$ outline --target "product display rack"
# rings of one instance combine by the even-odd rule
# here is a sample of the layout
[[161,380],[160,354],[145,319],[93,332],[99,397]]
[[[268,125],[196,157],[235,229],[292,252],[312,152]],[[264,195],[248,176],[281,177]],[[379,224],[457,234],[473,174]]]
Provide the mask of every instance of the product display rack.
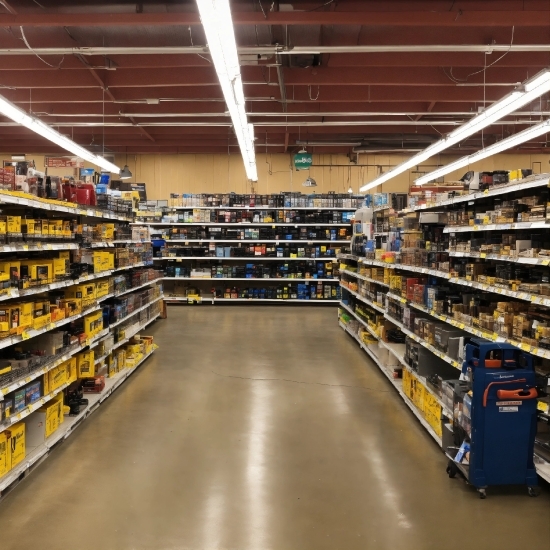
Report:
[[[0,368],[0,436],[10,433],[11,429],[32,420],[34,413],[49,405],[75,383],[73,377],[46,392],[46,378],[80,354],[96,348],[114,333],[123,334],[110,350],[94,360],[95,366],[100,366],[114,350],[130,342],[133,337],[160,316],[159,303],[163,298],[161,285],[153,299],[113,322],[105,329],[88,333],[90,336],[59,348],[56,355],[45,354],[42,365],[35,361],[26,373],[18,367],[12,374],[5,366]],[[98,269],[94,262],[94,272],[75,276],[66,276],[60,280],[44,279],[45,284],[39,284],[39,279],[15,286],[14,281],[5,279],[0,292],[0,299],[6,308],[19,307],[19,301],[37,300],[41,303],[50,299],[49,292],[62,292],[92,282],[96,283],[106,290],[108,284],[113,284],[115,274],[121,274],[138,267],[152,266],[151,245],[131,239],[106,239],[99,241],[56,242],[56,236],[43,234],[40,241],[34,240],[30,234],[19,237],[19,242],[9,243],[15,233],[7,233],[8,244],[0,245],[0,254],[10,254],[7,262],[17,263],[15,257],[36,264],[52,262],[40,255],[54,252],[84,254],[86,250],[98,250],[92,254],[102,254],[101,249],[117,253],[118,247],[123,246],[131,250],[129,264],[107,269]],[[68,437],[81,422],[86,418],[154,351],[153,347],[138,363],[132,358],[131,368],[124,368],[105,378],[104,387],[99,393],[86,393],[88,403],[77,416],[66,416],[38,448],[25,444],[23,460],[2,472],[2,457],[0,453],[0,499],[28,474],[55,445]],[[122,300],[122,304],[134,302],[126,298],[134,291],[139,299],[152,293],[144,293],[145,288],[162,282],[161,276],[142,283],[147,273],[138,272],[126,277],[126,285],[137,285],[104,293],[73,315],[54,319],[41,325],[27,326],[15,334],[0,339],[0,349],[11,357],[10,347],[19,344],[31,345],[35,338],[47,336],[49,332],[81,322],[103,309],[102,305],[113,299]],[[67,215],[73,220],[77,217],[88,229],[104,220],[130,222],[131,218],[95,208],[73,206],[65,203],[0,192],[0,202],[3,206],[3,214],[13,218],[22,215],[26,223],[34,215],[41,219],[64,219]],[[3,402],[19,391],[25,391],[36,384],[41,393],[30,402],[9,412],[2,408]],[[136,252],[143,261],[135,263]],[[140,244],[150,247],[141,249]],[[35,252],[36,257],[27,255]]]
[[[364,199],[330,196],[320,198],[295,194],[291,196],[206,196],[182,197],[188,203],[180,206],[171,198],[171,205],[165,209],[163,219],[132,224],[134,238],[151,241],[155,247],[154,264],[165,266],[166,294],[170,296],[169,302],[178,303],[337,303],[337,274],[333,276],[337,252],[349,244],[351,236],[350,217]],[[314,300],[307,285],[317,285]],[[218,287],[213,289],[212,285],[224,285],[232,283],[234,288]],[[283,291],[284,298],[272,295],[276,290]],[[342,202],[337,206],[329,206],[330,201]],[[274,267],[263,267],[263,262]],[[143,217],[147,218],[147,212],[142,212]]]
[[[433,278],[433,286],[438,279],[442,286],[456,287],[458,295],[466,288],[484,293],[488,300],[496,302],[500,296],[527,303],[526,307],[550,308],[550,295],[537,292],[534,287],[542,289],[545,285],[523,285],[520,280],[513,286],[501,278],[484,277],[481,282],[475,277],[457,276],[452,265],[452,258],[470,258],[477,264],[494,261],[504,264],[522,264],[539,269],[550,266],[550,257],[545,250],[526,250],[527,253],[501,253],[464,249],[464,244],[461,240],[459,250],[454,249],[454,243],[446,250],[451,266],[449,270],[425,266],[411,265],[399,259],[400,253],[382,253],[382,259],[364,258],[351,253],[339,255],[339,260],[356,262],[358,272],[361,266],[383,268],[397,275],[401,274],[405,279],[424,275]],[[498,242],[504,237],[495,237],[494,232],[501,231],[505,236],[516,231],[519,242],[530,244],[532,238],[530,232],[534,231],[546,243],[545,232],[550,226],[546,220],[522,221],[508,220],[504,223],[494,223],[494,218],[483,213],[491,209],[490,199],[495,196],[499,200],[538,205],[542,201],[528,198],[531,190],[541,196],[537,189],[546,188],[550,182],[548,173],[524,180],[478,192],[437,201],[429,201],[425,204],[415,204],[399,213],[406,216],[419,211],[444,211],[450,217],[449,210],[454,206],[480,213],[472,224],[471,218],[468,225],[447,224],[442,227],[442,233],[450,236],[465,235],[459,239],[479,239],[475,242],[485,242],[483,235],[487,235],[487,243]],[[347,279],[353,278],[380,285],[380,291],[384,293],[386,302],[385,320],[398,329],[409,338],[431,352],[435,356],[458,370],[462,364],[416,334],[390,313],[392,303],[419,311],[424,318],[446,324],[467,334],[490,341],[506,343],[544,360],[550,360],[550,349],[535,344],[532,338],[518,338],[511,334],[506,335],[484,326],[478,327],[442,312],[431,309],[423,303],[404,297],[385,283],[365,276],[341,265],[342,286],[343,298]],[[380,339],[379,343],[392,351],[403,368],[413,373],[428,393],[438,397],[433,391],[429,383],[408,365],[404,353],[399,353],[399,344],[390,344]],[[540,476],[550,482],[550,462],[538,454],[535,447],[535,465]],[[539,395],[539,421],[548,423],[550,419],[548,399]],[[438,398],[441,406],[441,416],[452,420],[452,411]],[[373,304],[356,292],[349,293],[373,309]],[[546,365],[545,370],[536,369],[539,376],[546,377],[550,386],[550,374]],[[388,368],[378,363],[380,367],[388,375]],[[402,246],[408,258],[411,250]],[[364,347],[359,336],[353,335]],[[532,202],[524,202],[524,195]],[[494,240],[488,241],[489,235]]]

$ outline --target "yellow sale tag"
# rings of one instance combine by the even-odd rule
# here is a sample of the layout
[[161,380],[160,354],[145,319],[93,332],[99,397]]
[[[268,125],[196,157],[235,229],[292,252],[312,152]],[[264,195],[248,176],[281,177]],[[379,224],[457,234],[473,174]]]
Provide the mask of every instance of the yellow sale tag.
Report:
[[27,331],[23,331],[21,335],[23,340],[26,340],[30,338],[30,336],[28,332]]
[[493,333],[492,338],[493,341],[496,341],[498,339],[498,335],[497,333]]
[[474,225],[474,227],[473,225],[474,231],[478,231],[479,229],[478,225]]
[[484,190],[484,195],[488,195],[489,194],[489,190],[487,189]]
[[542,401],[538,401],[537,404],[537,408],[539,411],[547,413],[549,409],[549,405],[546,403]]
[[23,250],[29,250],[29,246],[27,245],[23,245]]
[[525,351],[530,351],[530,346],[528,344],[522,343],[520,344],[520,348],[524,350]]
[[550,265],[550,260],[543,260],[542,263],[543,266],[547,266]]
[[486,259],[486,253],[480,253],[480,258],[484,259],[485,257]]

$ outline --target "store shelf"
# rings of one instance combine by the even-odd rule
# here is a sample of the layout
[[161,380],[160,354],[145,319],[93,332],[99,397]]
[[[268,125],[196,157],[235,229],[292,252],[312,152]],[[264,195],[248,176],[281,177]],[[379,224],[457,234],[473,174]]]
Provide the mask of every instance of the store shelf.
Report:
[[43,444],[37,447],[28,449],[27,455],[24,460],[4,476],[0,478],[0,495],[15,482],[25,477],[29,473],[33,466],[46,457],[56,444],[63,440],[67,439],[83,421],[89,417],[98,407],[102,403],[113,394],[115,390],[153,354],[154,350],[145,355],[137,365],[130,369],[126,369],[118,373],[114,377],[106,379],[104,391],[99,394],[86,394],[89,403],[80,413],[77,417],[66,416],[63,423],[60,426]]
[[[216,298],[201,296],[200,303],[209,303],[214,304],[218,302],[222,303],[245,302],[247,303],[254,302],[255,304],[263,302],[285,304],[289,303],[300,304],[337,304],[340,300],[327,300],[321,299],[305,300],[294,298],[220,298]],[[167,303],[174,302],[188,302],[188,298],[184,296],[171,296],[165,295],[163,300]]]
[[215,210],[259,210],[263,211],[272,210],[285,210],[290,211],[294,210],[317,211],[354,211],[361,207],[359,206],[342,207],[324,206],[319,207],[313,206],[287,206],[283,207],[261,205],[257,206],[169,206],[168,209],[175,210],[188,210],[188,211],[196,209]]
[[127,266],[118,267],[112,270],[113,274],[115,272],[129,270],[134,268],[143,267],[149,267],[153,265],[152,262],[141,262],[139,263],[138,263]]
[[329,239],[321,240],[295,239],[294,240],[281,238],[276,240],[268,240],[259,238],[257,239],[237,239],[233,240],[219,239],[173,239],[165,240],[166,244],[175,243],[231,243],[235,244],[250,243],[258,243],[275,244],[300,243],[309,245],[312,244],[317,244],[336,243],[334,244],[350,243],[350,240],[333,240]]
[[385,308],[378,304],[372,301],[356,292],[356,291],[352,290],[346,286],[341,284],[341,288],[344,289],[361,301],[370,307],[382,313],[385,313]]
[[345,270],[341,269],[340,271],[341,275],[342,273],[347,275],[352,276],[365,281],[383,286],[389,288],[389,285],[383,282],[365,276],[358,273],[347,270]]
[[101,306],[94,306],[84,311],[80,314],[63,319],[53,323],[49,323],[46,327],[36,330],[32,329],[23,331],[21,335],[16,335],[6,338],[0,339],[0,350],[10,346],[29,339],[74,321],[101,309]]
[[124,291],[116,293],[114,293],[110,296],[118,297],[151,285],[154,283],[161,281],[165,278],[163,277],[159,277],[155,279],[154,279],[135,287],[130,288]]
[[546,187],[550,185],[549,174],[540,174],[542,175],[533,176],[520,181],[504,185],[493,187],[485,191],[481,191],[465,195],[461,195],[453,198],[437,202],[433,202],[422,205],[407,208],[401,211],[402,214],[431,209],[435,209],[464,202],[485,199],[504,194],[508,194],[514,192],[542,187]]
[[0,253],[19,252],[33,252],[71,250],[79,249],[78,243],[64,243],[42,242],[30,242],[28,243],[22,243],[0,246]]
[[368,324],[368,322],[363,319],[353,310],[349,306],[345,304],[341,301],[339,301],[339,306],[353,316],[356,320],[360,322],[363,326],[372,336],[378,340],[379,336]]
[[123,221],[132,221],[132,218],[122,216],[108,212],[101,211],[95,207],[91,208],[87,206],[68,206],[74,203],[64,203],[57,201],[22,196],[0,191],[0,204],[18,205],[38,209],[56,212],[68,213],[73,215],[77,215]]
[[96,364],[106,357],[115,350],[125,344],[129,342],[131,338],[141,331],[154,321],[160,316],[160,312],[159,312],[138,327],[135,327],[133,331],[125,335],[125,338],[115,343],[111,348],[109,353],[95,360]]
[[160,296],[154,299],[148,303],[135,310],[121,319],[120,319],[115,322],[108,325],[108,328],[111,329],[119,325],[125,321],[139,313],[160,300],[161,300],[165,297],[162,293]]
[[537,229],[546,228],[550,229],[550,224],[545,221],[535,221],[533,222],[520,222],[501,224],[491,224],[467,226],[447,226],[443,229],[443,233],[475,232],[484,231],[499,231],[506,230]]
[[351,332],[348,329],[342,322],[340,326],[358,342],[363,350],[366,351],[369,356],[378,367],[384,374],[398,393],[404,402],[419,421],[424,428],[432,437],[436,441],[440,448],[442,445],[442,440],[435,432],[416,407],[405,394],[402,389],[402,379],[394,379],[389,371],[381,363],[377,356],[366,346]]
[[402,264],[391,264],[375,260],[359,260],[366,265],[374,265],[391,269],[400,270],[411,271],[419,273],[426,274],[445,279],[450,283],[459,285],[497,294],[504,295],[536,304],[550,307],[550,297],[532,294],[524,291],[515,291],[484,283],[480,283],[475,281],[470,281],[460,278],[451,277],[450,273],[421,267]]
[[225,222],[201,222],[196,221],[192,222],[151,222],[133,223],[130,225],[139,226],[170,227],[175,226],[189,226],[212,227],[255,227],[257,226],[286,227],[349,227],[352,222],[340,222],[336,223],[328,222],[316,222],[312,223],[298,222]]
[[334,282],[338,282],[338,279],[329,279],[325,278],[321,279],[313,278],[247,278],[209,277],[163,277],[162,280],[189,281],[240,281],[263,282]]
[[[461,370],[461,364],[457,361],[439,350],[421,338],[403,325],[402,323],[391,316],[386,312],[384,317],[387,319],[398,327],[399,327],[401,331],[415,341],[420,344],[441,359],[451,365],[457,369]],[[388,298],[393,298],[395,299],[394,295],[388,294]]]
[[204,256],[194,257],[184,256],[182,257],[170,256],[159,258],[153,258],[153,261],[176,260],[199,260],[216,261],[214,260],[223,261],[254,261],[258,260],[263,261],[326,261],[335,262],[337,261],[335,257],[315,257],[317,258],[307,257],[294,258],[286,257],[274,257],[260,256],[226,257]]
[[361,258],[352,254],[342,253],[341,253],[337,255],[337,259],[349,259],[347,260],[357,261],[361,259]]
[[461,252],[449,251],[448,253],[450,257],[466,257],[500,261],[531,265],[539,265],[546,266],[550,265],[550,257],[538,257],[538,258],[518,256],[508,256],[488,253],[474,252]]
[[550,463],[546,462],[542,457],[539,457],[535,452],[535,468],[539,476],[543,478],[546,482],[550,483]]

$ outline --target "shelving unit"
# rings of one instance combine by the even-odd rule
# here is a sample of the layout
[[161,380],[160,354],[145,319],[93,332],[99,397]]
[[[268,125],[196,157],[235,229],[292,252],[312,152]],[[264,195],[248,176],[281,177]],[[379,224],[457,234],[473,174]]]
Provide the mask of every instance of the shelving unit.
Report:
[[[345,264],[340,268],[341,276],[348,280],[354,279],[378,285],[385,296],[384,319],[412,340],[457,370],[461,368],[459,360],[446,354],[405,326],[401,319],[396,319],[388,310],[399,311],[395,304],[399,304],[422,313],[424,317],[450,326],[471,335],[491,341],[506,343],[544,360],[550,360],[550,349],[534,344],[531,338],[515,338],[510,331],[508,336],[480,326],[473,326],[471,322],[464,322],[458,317],[431,309],[424,304],[404,297],[388,285],[355,272],[362,268],[382,267],[402,276],[411,278],[418,274],[434,278],[432,284],[438,279],[442,286],[455,286],[459,295],[465,288],[481,291],[494,303],[498,301],[498,296],[508,297],[520,302],[527,302],[533,307],[550,308],[550,296],[521,290],[496,277],[490,283],[455,275],[451,273],[454,258],[472,258],[472,262],[482,263],[492,261],[536,267],[540,269],[550,266],[550,254],[510,255],[476,251],[468,252],[448,249],[449,264],[444,263],[426,267],[404,263],[402,253],[382,253],[382,259],[359,257],[352,253],[345,253],[337,256],[342,263],[355,262],[356,268],[346,269]],[[447,200],[412,206],[402,211],[401,215],[428,210],[436,211],[446,210],[453,205],[467,202],[469,207],[476,205],[476,201],[486,201],[492,197],[542,188],[550,186],[550,177],[546,174],[519,182],[484,191],[456,197]],[[501,231],[505,232],[522,231],[520,239],[530,239],[528,229],[539,233],[550,228],[550,224],[544,220],[507,223],[478,223],[466,226],[446,225],[440,229],[444,235],[464,234],[469,233],[477,238],[479,233]],[[430,394],[439,401],[442,417],[452,418],[453,413],[445,405],[424,377],[420,376],[408,365],[404,346],[389,343],[379,339],[379,344],[386,348],[397,358],[403,369],[411,372]],[[535,453],[535,464],[540,477],[550,482],[550,464]],[[346,289],[355,299],[376,311],[381,311],[358,293]],[[370,349],[369,357],[391,378],[388,372]],[[474,212],[479,212],[478,218],[492,208],[485,202]],[[548,422],[548,414],[541,405],[539,409],[540,420]],[[405,257],[411,257],[413,245],[405,246]],[[421,419],[422,413],[412,405],[411,410]],[[346,311],[353,314],[353,308],[340,304]],[[450,265],[449,271],[442,270],[440,265]],[[466,239],[466,251],[470,245]],[[462,237],[457,244],[465,242]],[[549,375],[543,370],[544,377]]]
[[[7,282],[4,278],[0,298],[6,309],[33,298],[41,303],[50,301],[50,292],[67,289],[94,281],[102,284],[102,295],[88,300],[86,306],[73,315],[54,318],[52,322],[44,321],[39,324],[25,325],[16,333],[0,339],[0,346],[5,362],[10,360],[10,346],[22,343],[84,319],[91,314],[100,312],[108,301],[116,299],[109,307],[126,307],[132,304],[130,293],[136,292],[142,305],[102,330],[92,329],[86,334],[77,322],[78,338],[71,331],[73,343],[54,348],[59,352],[53,355],[45,354],[43,364],[35,362],[24,370],[19,367],[11,373],[9,363],[0,376],[0,433],[19,423],[29,422],[36,411],[73,386],[79,375],[75,372],[74,378],[67,376],[66,381],[46,392],[46,379],[53,371],[81,353],[96,349],[112,336],[116,339],[111,349],[101,357],[96,356],[94,362],[98,366],[113,351],[129,342],[131,338],[160,316],[158,304],[163,298],[162,290],[145,294],[145,288],[162,282],[162,276],[123,290],[105,292],[109,278],[139,267],[152,266],[150,245],[132,239],[106,240],[94,242],[56,242],[54,235],[50,243],[45,233],[43,240],[2,244],[0,254],[21,255],[27,260],[45,263],[53,261],[51,252],[59,253],[91,254],[95,260],[82,269],[83,274],[79,277],[63,275],[61,280],[50,279],[48,284],[38,284],[38,278],[24,282],[17,279],[17,287],[13,277]],[[0,477],[0,499],[28,474],[55,445],[69,436],[78,425],[86,418],[148,357],[150,353],[133,367],[124,369],[105,379],[105,388],[99,393],[86,394],[88,405],[76,416],[65,416],[64,420],[42,445],[35,448],[27,446],[24,460]],[[93,224],[92,219],[129,222],[131,218],[95,209],[75,207],[59,201],[49,201],[16,194],[12,196],[0,190],[0,202],[8,215],[34,217],[24,209],[29,208],[41,220],[53,215],[55,219],[82,217],[87,225]],[[16,403],[11,400],[14,393],[40,383],[40,393],[23,407],[3,410],[1,402]],[[110,254],[111,261],[120,256],[128,265],[101,270],[96,263],[101,254]],[[67,266],[81,260],[70,261],[63,255]],[[143,276],[127,278],[129,284]],[[124,257],[122,247],[131,249]],[[17,207],[16,213],[10,213],[10,206]],[[154,297],[146,303],[142,302],[149,296]],[[35,253],[37,257],[30,257],[28,253]],[[144,249],[135,246],[143,243]],[[141,257],[144,261],[136,262]]]
[[[153,263],[165,265],[167,293],[172,295],[171,302],[188,303],[187,294],[200,295],[204,299],[191,301],[206,303],[264,303],[273,302],[296,303],[338,303],[336,299],[329,299],[327,293],[334,294],[331,298],[337,298],[337,280],[336,255],[343,246],[349,246],[351,235],[351,224],[347,220],[361,200],[346,197],[338,200],[349,202],[350,206],[311,206],[304,200],[303,205],[282,206],[264,205],[215,205],[171,206],[163,219],[131,224],[141,237],[150,239],[157,246]],[[233,284],[231,291],[238,296],[229,299],[227,287],[214,286],[214,299],[211,285]],[[311,289],[299,285],[317,285],[315,299],[308,299]],[[273,293],[283,288],[286,298],[275,297]],[[256,202],[268,202],[266,196],[255,196]],[[248,297],[261,291],[264,298]],[[220,210],[232,212],[231,216],[219,214]],[[281,211],[290,212],[283,221]],[[213,201],[219,203],[225,200],[220,196]],[[196,198],[196,203],[205,200],[202,196]],[[282,199],[275,200],[278,205]]]

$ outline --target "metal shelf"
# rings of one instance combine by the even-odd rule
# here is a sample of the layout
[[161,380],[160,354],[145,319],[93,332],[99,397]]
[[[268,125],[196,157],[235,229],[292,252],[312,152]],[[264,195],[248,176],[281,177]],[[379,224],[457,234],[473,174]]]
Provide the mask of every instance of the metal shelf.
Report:
[[543,228],[550,229],[550,224],[545,221],[536,221],[532,222],[518,222],[502,224],[491,224],[467,226],[445,226],[442,233],[474,232],[483,231],[495,231],[510,230],[514,229],[518,230],[525,229],[539,229]]
[[[37,447],[27,449],[27,455],[24,460],[0,479],[0,494],[14,482],[30,473],[30,469],[40,461],[40,459],[45,458],[56,444],[72,435],[77,427],[95,411],[100,404],[113,394],[116,389],[140,366],[156,351],[154,350],[142,358],[132,369],[125,369],[113,377],[106,379],[104,391],[99,394],[87,394],[86,397],[90,403],[82,410],[78,416],[72,417],[68,416],[64,418],[64,422],[60,426],[43,444]],[[60,390],[56,390],[58,394]]]
[[21,243],[8,245],[0,245],[0,253],[17,252],[53,251],[68,250],[74,250],[79,248],[78,243],[64,243],[42,242],[38,241],[38,242]]
[[335,262],[337,261],[335,257],[315,257],[317,258],[307,257],[294,258],[288,257],[270,257],[264,256],[230,257],[218,257],[212,256],[192,257],[188,256],[178,257],[174,256],[170,257],[153,258],[153,261],[176,260],[197,260],[216,261],[214,260],[223,261],[261,261],[326,261]]
[[145,226],[143,225],[159,227],[186,226],[193,226],[224,227],[246,227],[257,226],[261,227],[265,226],[278,227],[349,227],[352,222],[312,222],[308,223],[302,222],[222,222],[203,222],[196,221],[192,222],[152,222],[132,223],[131,226]]
[[347,270],[345,270],[341,269],[340,271],[341,275],[342,273],[347,275],[352,276],[365,281],[383,286],[389,288],[389,285],[385,283],[378,280],[367,277],[358,273]]
[[[339,303],[339,300],[325,299],[265,299],[243,298],[223,298],[201,297],[201,303],[210,302],[213,304],[217,302],[224,303],[243,302],[248,303],[252,302],[257,303],[267,302],[288,303],[307,303],[326,304]],[[167,303],[172,301],[177,302],[188,302],[188,297],[175,297],[165,296],[164,298]]]
[[508,262],[531,265],[539,265],[546,266],[550,265],[550,258],[546,257],[540,257],[536,258],[519,256],[508,256],[488,253],[476,252],[465,252],[449,251],[448,253],[450,257],[467,257]]
[[208,277],[163,277],[162,280],[204,281],[244,281],[263,282],[261,281],[270,282],[338,282],[338,279],[334,279],[298,278],[244,278]]
[[381,363],[377,356],[352,333],[348,329],[344,324],[340,323],[340,326],[358,342],[363,350],[367,352],[367,353],[373,361],[388,379],[405,403],[421,424],[437,443],[441,448],[442,444],[442,440],[435,432],[422,415],[421,413],[405,394],[402,389],[402,381],[399,379],[394,379],[385,367]]
[[119,325],[128,319],[132,317],[138,313],[146,309],[155,303],[164,298],[164,294],[162,294],[148,303],[135,310],[121,319],[120,319],[115,322],[108,325],[108,328],[111,329]]
[[140,289],[149,286],[154,283],[161,281],[165,278],[159,277],[157,278],[142,284],[136,287],[133,287],[121,292],[111,294],[110,296],[114,297],[118,297]]
[[267,243],[272,244],[295,243],[301,243],[309,245],[311,244],[332,243],[349,243],[352,241],[346,240],[334,240],[328,239],[324,240],[288,239],[266,240],[257,238],[259,239],[237,239],[233,240],[219,239],[169,239],[165,240],[166,244],[171,243],[246,243]]
[[365,297],[361,295],[355,291],[340,283],[341,288],[344,289],[353,295],[358,299],[372,308],[382,313],[385,313],[385,308],[378,304],[373,302],[366,297]]
[[261,205],[259,206],[169,206],[168,209],[177,210],[191,210],[195,209],[218,210],[263,210],[261,211],[269,210],[293,210],[322,211],[354,211],[361,207],[360,206],[340,207],[329,207],[325,206],[321,207],[311,206],[289,206],[281,207]]
[[435,202],[408,208],[399,212],[403,214],[424,210],[438,208],[469,201],[473,201],[510,193],[517,191],[526,190],[550,185],[549,174],[543,174],[541,175],[533,176],[517,182],[496,187],[486,190],[459,196],[449,199],[443,201]]
[[50,211],[68,213],[73,215],[77,215],[123,221],[132,221],[132,218],[101,211],[95,207],[91,208],[87,206],[69,206],[70,203],[62,203],[62,201],[58,201],[28,197],[12,194],[4,191],[0,191],[0,204],[6,204],[24,206],[32,208]]

